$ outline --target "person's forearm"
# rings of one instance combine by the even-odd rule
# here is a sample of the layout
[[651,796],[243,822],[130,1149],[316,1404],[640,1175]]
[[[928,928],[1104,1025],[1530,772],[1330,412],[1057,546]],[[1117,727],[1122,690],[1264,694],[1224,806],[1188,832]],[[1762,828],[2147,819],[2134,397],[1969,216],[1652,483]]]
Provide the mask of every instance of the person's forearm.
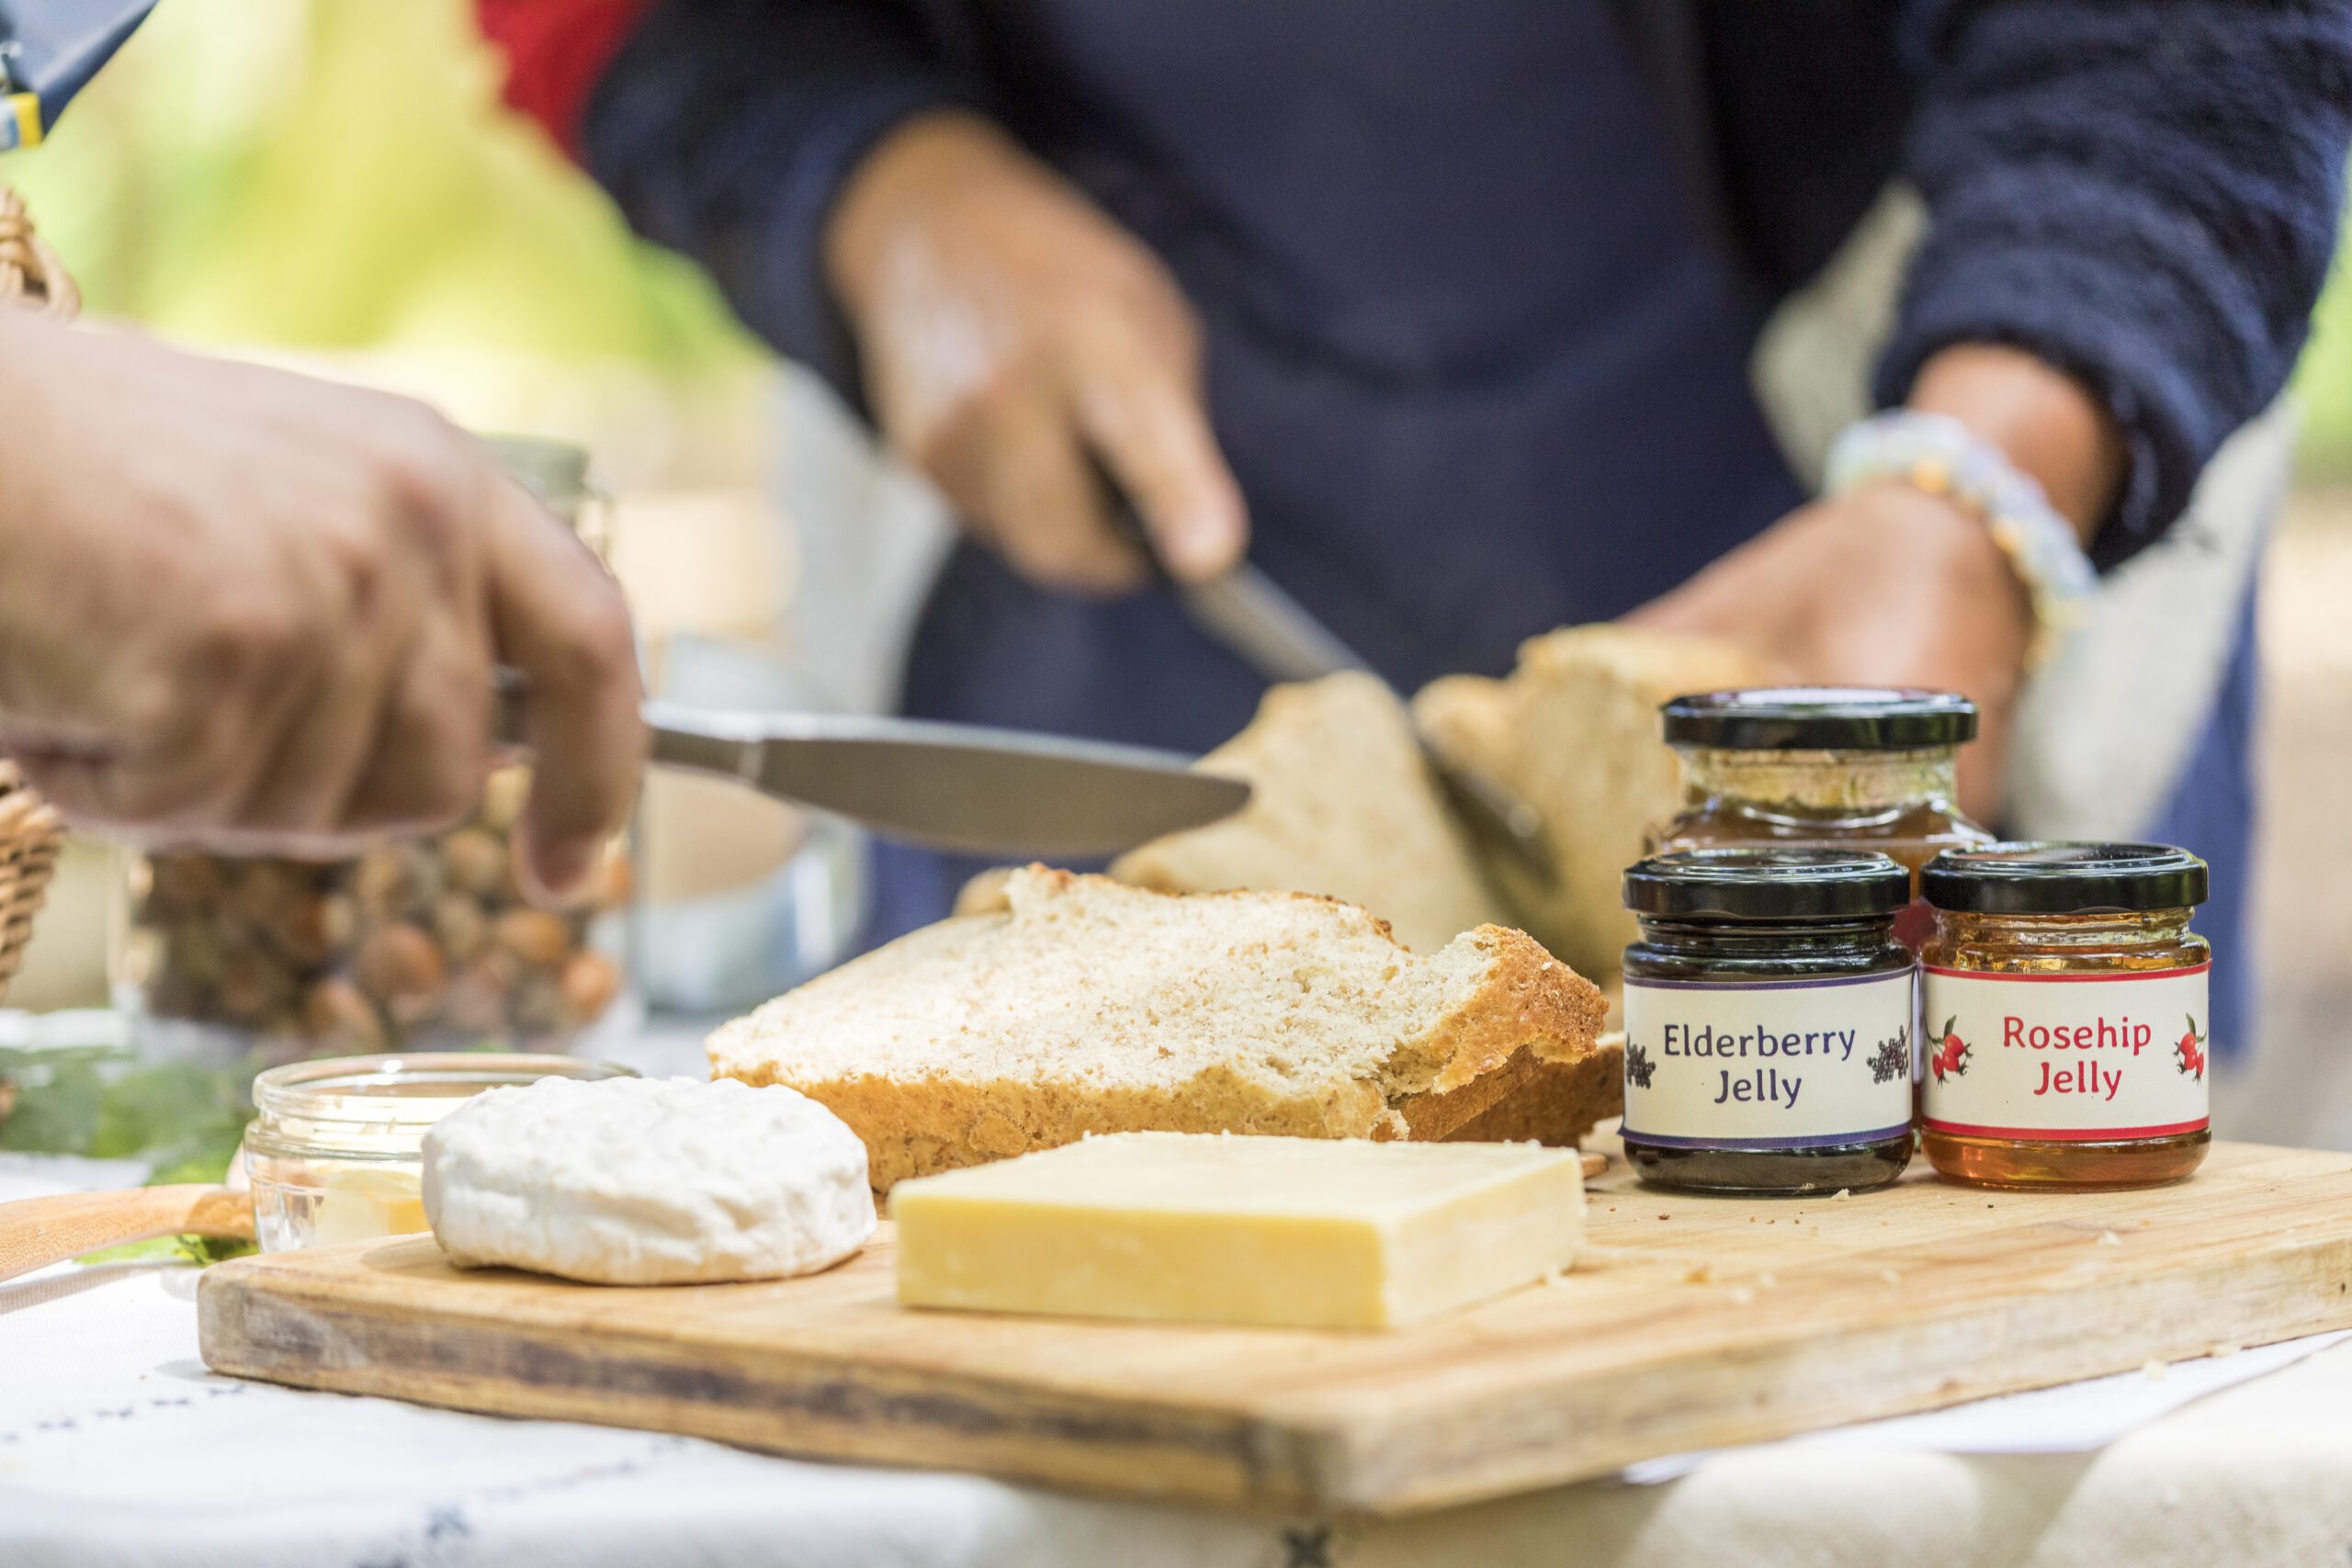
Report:
[[776,349],[816,370],[854,404],[863,394],[854,353],[822,274],[821,234],[841,189],[876,142],[915,115],[975,96],[950,62],[939,60],[914,6],[874,0],[667,0],[650,8],[588,101],[580,136],[584,164],[613,196],[636,231],[703,263],[747,325]]
[[2001,344],[1971,344],[1948,346],[1927,362],[1911,389],[1907,407],[1950,416],[2006,455],[2012,466],[2039,483],[2053,507],[2075,526],[2086,548],[2111,512],[2125,479],[2126,455],[2122,435],[2109,414],[2080,383],[2030,354]]
[[2159,536],[2187,506],[2199,476],[2225,437],[2272,401],[2290,375],[2337,231],[2352,102],[2352,6],[2336,0],[2183,6],[2169,0],[2042,0],[2035,5],[1952,6],[1946,0],[1905,0],[1920,91],[1904,174],[1928,214],[1874,385],[1883,402],[1899,402],[1928,382],[1928,367],[1961,344],[2012,344],[2072,374],[2117,416],[2128,459],[2120,491],[2107,494],[2079,440],[2045,472],[2038,436],[2011,452],[2076,522],[2101,521],[2094,560],[2111,568]]
[[967,110],[948,108],[919,113],[879,140],[844,179],[822,230],[820,255],[826,285],[854,321],[872,309],[876,282],[891,248],[889,234],[899,226],[899,214],[907,204],[930,204],[943,186],[1012,174],[1018,178],[1030,157],[990,120]]

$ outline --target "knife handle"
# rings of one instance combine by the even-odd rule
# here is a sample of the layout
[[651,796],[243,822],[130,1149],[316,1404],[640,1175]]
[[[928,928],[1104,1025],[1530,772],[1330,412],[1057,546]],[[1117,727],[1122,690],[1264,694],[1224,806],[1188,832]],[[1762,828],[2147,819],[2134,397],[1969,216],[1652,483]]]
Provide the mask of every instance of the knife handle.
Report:
[[526,746],[526,709],[528,694],[528,678],[513,667],[498,665],[492,671],[492,737],[493,746],[503,753],[519,750]]
[[1153,580],[1163,586],[1175,581],[1161,556],[1137,505],[1112,469],[1091,446],[1085,450],[1085,459],[1104,504],[1106,517],[1114,534],[1139,554]]

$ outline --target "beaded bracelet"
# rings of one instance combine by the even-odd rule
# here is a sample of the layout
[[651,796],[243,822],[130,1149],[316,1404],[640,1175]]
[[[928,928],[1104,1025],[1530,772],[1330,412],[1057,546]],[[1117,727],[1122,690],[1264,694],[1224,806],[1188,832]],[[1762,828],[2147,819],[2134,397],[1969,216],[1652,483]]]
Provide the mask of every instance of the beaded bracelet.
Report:
[[2080,620],[2098,579],[2074,527],[2053,509],[2038,482],[2017,468],[2003,453],[1950,415],[1894,409],[1851,425],[1835,442],[1828,457],[1825,493],[1838,496],[1869,481],[1894,480],[1952,502],[1980,517],[2029,593],[2037,630],[2029,667],[2042,663]]

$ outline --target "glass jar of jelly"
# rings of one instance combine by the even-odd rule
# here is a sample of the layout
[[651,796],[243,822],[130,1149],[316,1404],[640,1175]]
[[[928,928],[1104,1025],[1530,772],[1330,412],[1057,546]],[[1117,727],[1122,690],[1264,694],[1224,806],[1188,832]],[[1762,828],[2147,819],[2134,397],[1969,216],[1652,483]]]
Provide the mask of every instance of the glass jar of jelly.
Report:
[[1871,852],[1746,847],[1680,852],[1646,858],[1626,871],[1623,891],[1641,935],[1624,953],[1625,1107],[1622,1138],[1640,1178],[1657,1186],[1702,1191],[1789,1195],[1883,1187],[1899,1177],[1912,1155],[1914,957],[1892,932],[1896,915],[1910,900],[1912,874],[1887,856]]
[[2206,863],[2180,848],[2132,843],[2022,843],[1942,853],[1922,876],[1937,927],[1922,955],[1926,1066],[1922,1149],[1941,1176],[1989,1188],[2081,1190],[2146,1186],[2184,1179],[2202,1162],[2210,1144],[2207,998],[2211,949],[2189,927],[2191,911],[2209,893]]
[[[1967,818],[1955,804],[1958,750],[1977,732],[1974,704],[1958,694],[1901,689],[1801,686],[1738,690],[1679,696],[1661,708],[1664,739],[1682,758],[1686,791],[1683,812],[1654,835],[1656,851],[1753,844],[1864,849],[1892,856],[1916,877],[1927,862],[1944,849],[1993,841],[1994,835]],[[1925,906],[1915,906],[1898,921],[1898,936],[1916,950],[1933,925]]]

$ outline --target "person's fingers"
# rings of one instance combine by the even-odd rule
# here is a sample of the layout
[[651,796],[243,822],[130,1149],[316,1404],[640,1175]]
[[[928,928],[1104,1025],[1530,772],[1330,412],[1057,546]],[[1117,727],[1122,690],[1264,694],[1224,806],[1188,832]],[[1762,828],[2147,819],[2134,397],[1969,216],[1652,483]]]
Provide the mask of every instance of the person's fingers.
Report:
[[492,762],[491,670],[486,651],[471,639],[451,634],[434,638],[405,661],[385,700],[366,762],[340,816],[340,830],[359,837],[424,832],[450,826],[475,806]]
[[1026,401],[1002,411],[994,422],[982,519],[989,540],[1022,575],[1035,582],[1084,593],[1108,595],[1136,587],[1145,577],[1145,561],[1114,529],[1103,491],[1080,446],[1080,436],[1065,412],[1047,403]]
[[1170,574],[1193,581],[1217,575],[1238,563],[1248,546],[1247,513],[1239,487],[1221,454],[1193,375],[1135,339],[1102,339],[1076,373],[1072,397],[1081,432],[1134,504]]
[[326,837],[343,828],[345,808],[369,763],[387,700],[382,652],[366,637],[355,636],[328,649],[308,669],[288,669],[283,677],[295,704],[249,791],[232,813],[231,825],[243,831],[297,840]]
[[616,585],[585,547],[517,486],[503,482],[494,500],[487,565],[494,652],[500,661],[521,671],[529,684],[525,705],[526,738],[535,755],[531,794],[519,826],[526,882],[543,897],[558,900],[575,894],[592,874],[605,840],[622,826],[633,798],[647,744],[640,714],[642,695],[628,615]]
[[197,843],[241,824],[251,793],[266,780],[290,727],[301,716],[322,662],[304,618],[262,604],[225,599],[198,613],[199,630],[189,638],[169,675],[169,700],[159,702],[152,692],[127,704],[119,723],[103,744],[79,753],[82,766],[54,800],[71,819],[93,827],[145,829],[155,834]]

